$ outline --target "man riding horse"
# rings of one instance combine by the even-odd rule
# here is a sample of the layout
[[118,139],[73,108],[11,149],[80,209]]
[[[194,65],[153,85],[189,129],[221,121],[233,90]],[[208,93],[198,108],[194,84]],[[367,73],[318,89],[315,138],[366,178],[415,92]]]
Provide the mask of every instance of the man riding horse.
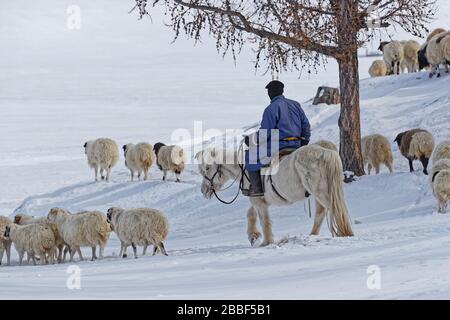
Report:
[[[248,171],[250,183],[249,189],[244,191],[244,195],[251,197],[259,197],[264,196],[264,190],[261,177],[261,168],[268,165],[272,156],[278,151],[285,149],[297,149],[308,144],[310,137],[310,124],[301,106],[298,102],[284,98],[284,84],[276,80],[271,82],[266,86],[271,102],[264,112],[259,131],[253,135],[246,137],[245,142],[249,148],[246,152],[245,157],[246,170]],[[277,146],[273,146],[272,143],[277,143]],[[277,137],[272,137],[275,132]]]

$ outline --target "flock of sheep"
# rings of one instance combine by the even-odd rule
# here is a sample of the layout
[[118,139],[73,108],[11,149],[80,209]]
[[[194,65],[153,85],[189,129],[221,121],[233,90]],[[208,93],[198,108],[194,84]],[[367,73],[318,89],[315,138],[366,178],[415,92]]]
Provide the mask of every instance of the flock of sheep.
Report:
[[[166,216],[161,212],[155,209],[142,208],[126,210],[119,208],[110,208],[106,214],[98,211],[84,211],[74,214],[60,208],[52,208],[46,217],[35,218],[24,214],[17,214],[13,221],[6,217],[0,215],[0,265],[6,250],[7,260],[9,266],[12,243],[19,254],[19,264],[22,265],[24,254],[27,253],[27,260],[35,265],[38,258],[42,264],[58,262],[65,262],[68,251],[72,262],[76,253],[82,261],[81,247],[92,247],[92,260],[98,259],[95,248],[99,247],[99,258],[103,257],[104,249],[109,238],[111,231],[115,232],[121,243],[120,256],[126,257],[127,246],[132,246],[135,258],[138,257],[137,246],[143,246],[143,255],[146,255],[148,246],[154,245],[153,255],[159,251],[163,254],[168,255],[163,244],[169,232],[169,224]],[[167,146],[158,142],[154,147],[147,143],[139,143],[135,145],[130,143],[123,146],[126,167],[130,170],[132,182],[136,173],[139,178],[147,179],[149,170],[155,161],[162,172],[165,181],[168,170],[176,174],[176,182],[180,182],[180,175],[184,169],[185,161],[184,150],[178,146]],[[86,142],[84,146],[89,166],[95,171],[95,178],[97,182],[99,171],[102,179],[109,182],[112,168],[117,164],[119,157],[119,149],[117,144],[113,139],[101,138],[96,140]]]
[[440,66],[443,65],[448,73],[450,61],[450,31],[440,28],[433,31],[427,38],[426,42],[421,45],[416,41],[412,40],[406,41],[402,41],[380,42],[379,50],[383,52],[383,60],[375,60],[369,68],[369,73],[371,77],[377,77],[395,74],[400,74],[406,70],[409,73],[431,68],[430,78],[437,74],[440,78]]
[[[431,133],[423,129],[416,128],[398,134],[394,141],[397,143],[401,153],[409,161],[410,172],[414,171],[413,160],[420,160],[423,166],[423,173],[428,175],[428,168],[429,160],[432,159],[432,171],[430,177],[431,188],[438,203],[438,212],[445,213],[450,199],[450,140],[446,140],[442,142],[435,147],[435,142]],[[393,157],[390,143],[387,138],[379,134],[362,137],[362,153],[365,165],[368,165],[369,176],[373,167],[378,175],[380,169],[380,165],[384,164],[392,174]]]

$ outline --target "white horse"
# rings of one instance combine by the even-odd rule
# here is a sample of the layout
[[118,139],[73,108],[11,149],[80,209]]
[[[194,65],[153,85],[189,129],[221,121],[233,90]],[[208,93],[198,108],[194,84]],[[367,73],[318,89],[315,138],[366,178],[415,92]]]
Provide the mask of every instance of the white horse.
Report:
[[[329,227],[333,236],[353,236],[351,224],[343,193],[343,170],[341,161],[337,152],[315,145],[307,145],[280,159],[276,173],[271,175],[264,175],[264,181],[265,193],[263,197],[249,198],[251,205],[247,213],[248,223],[247,235],[252,246],[262,236],[256,225],[258,216],[264,233],[261,247],[273,243],[272,223],[269,216],[269,205],[289,205],[305,199],[308,193],[314,195],[316,202],[316,209],[314,223],[311,234],[318,235],[323,221],[328,212],[330,219]],[[199,163],[199,171],[203,178],[201,189],[204,196],[209,199],[217,192],[219,192],[228,181],[237,181],[242,178],[243,170],[242,161],[239,157],[240,153],[235,151],[231,152],[217,149],[207,149],[197,153],[196,158]]]

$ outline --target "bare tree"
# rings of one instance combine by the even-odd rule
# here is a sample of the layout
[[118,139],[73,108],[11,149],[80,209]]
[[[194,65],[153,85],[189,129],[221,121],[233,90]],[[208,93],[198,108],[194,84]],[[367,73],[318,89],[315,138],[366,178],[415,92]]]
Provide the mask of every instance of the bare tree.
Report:
[[[365,174],[361,153],[361,141],[358,60],[358,49],[371,39],[379,26],[388,24],[400,27],[414,35],[421,36],[423,31],[428,31],[425,26],[434,15],[436,0],[223,0],[156,0],[152,5],[162,4],[170,15],[176,40],[182,33],[198,41],[205,32],[215,39],[217,50],[225,55],[230,51],[235,59],[245,43],[249,43],[256,48],[255,68],[259,68],[263,65],[275,74],[283,71],[305,69],[309,72],[315,70],[318,66],[327,62],[327,58],[333,58],[339,63],[339,73],[341,97],[341,111],[339,120],[340,136],[340,153],[345,171],[350,171],[359,176]],[[147,0],[136,0],[141,17],[146,13]]]

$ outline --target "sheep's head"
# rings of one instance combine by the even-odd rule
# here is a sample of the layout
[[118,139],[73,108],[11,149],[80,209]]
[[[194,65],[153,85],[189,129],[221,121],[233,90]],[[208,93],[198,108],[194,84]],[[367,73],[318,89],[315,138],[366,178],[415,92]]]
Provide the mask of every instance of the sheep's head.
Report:
[[383,41],[385,42],[381,42],[378,49],[379,50],[382,52],[384,52],[384,47],[391,42]]
[[397,143],[400,148],[401,142],[403,137],[406,132],[401,132],[403,133],[399,133],[395,139],[394,142],[398,142]]
[[14,218],[14,222],[15,224],[19,224],[20,226],[20,222],[24,219],[23,218],[22,214],[17,214]]
[[84,154],[87,154],[88,152],[89,146],[93,143],[90,141],[86,141],[83,146],[84,150]]
[[68,212],[60,208],[52,208],[47,216],[47,219],[53,222],[56,222],[57,218],[68,214]]
[[33,217],[35,216],[31,216],[24,214],[16,214],[14,218],[14,223],[20,225],[25,223],[26,221],[27,220],[35,218]]
[[424,46],[423,48],[418,51],[417,56],[418,54],[419,70],[421,70],[429,66],[429,64],[428,60],[426,56],[426,52],[427,46]]
[[161,147],[166,146],[164,145],[166,144],[159,142],[155,144],[153,148],[154,151],[156,156],[157,156],[159,151]]
[[10,239],[11,227],[9,226],[7,226],[6,225],[5,230],[3,235],[6,240],[9,240]]
[[123,211],[124,213],[124,209],[116,207],[112,207],[107,210],[107,221],[110,225],[113,230],[114,230],[114,225],[117,218]]

